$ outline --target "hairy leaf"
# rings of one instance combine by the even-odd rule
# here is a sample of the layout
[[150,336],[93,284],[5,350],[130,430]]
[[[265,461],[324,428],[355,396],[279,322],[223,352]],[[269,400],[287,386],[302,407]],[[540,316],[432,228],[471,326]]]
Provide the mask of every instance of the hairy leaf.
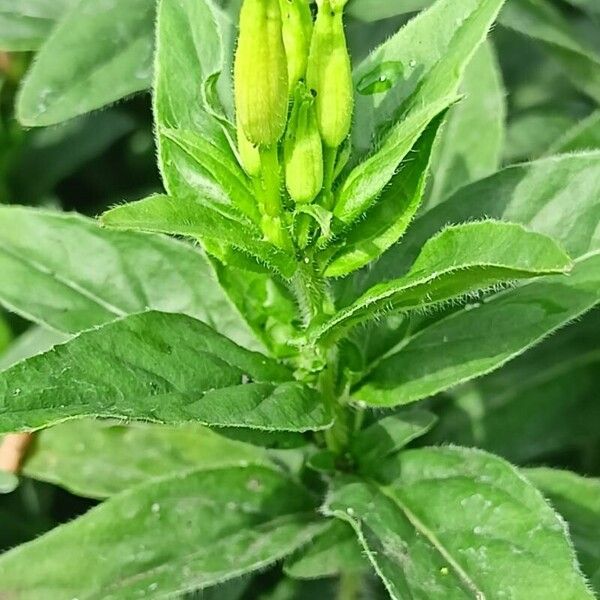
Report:
[[73,418],[89,416],[139,420],[168,424],[198,423],[216,426],[244,427],[268,430],[303,431],[328,427],[330,417],[315,391],[290,380],[288,370],[260,354],[243,349],[199,321],[183,315],[150,312],[131,316],[85,333],[46,353],[17,364],[0,375],[0,432],[38,429]]
[[565,253],[552,239],[540,234],[527,231],[522,225],[498,222],[484,221],[451,227],[446,229],[426,243],[408,274],[403,278],[379,284],[370,289],[352,305],[340,311],[322,325],[316,327],[310,334],[310,338],[315,341],[325,337],[338,337],[346,329],[386,311],[407,311],[426,308],[513,280],[528,278],[553,273],[562,273],[570,269],[571,261]]
[[208,263],[201,253],[186,244],[158,236],[130,232],[126,233],[102,229],[94,222],[79,215],[37,210],[14,206],[0,207],[0,303],[29,319],[66,333],[76,333],[125,315],[151,309],[169,312],[182,312],[201,319],[244,345],[256,346],[256,342],[237,313],[220,290]]
[[451,447],[406,451],[381,467],[382,483],[370,483],[349,477],[340,478],[326,501],[324,512],[349,522],[354,528],[364,548],[392,598],[421,597],[430,599],[498,597],[504,595],[517,599],[543,598],[550,597],[557,600],[593,599],[577,565],[565,526],[534,487],[509,464],[498,458],[480,451]]
[[153,0],[129,0],[125,3],[115,4],[113,0],[82,0],[77,2],[54,30],[38,53],[34,64],[23,83],[17,105],[17,115],[22,124],[29,126],[45,126],[58,123],[101,107],[133,93],[149,87],[152,72],[153,34],[155,8]]
[[140,230],[189,236],[198,239],[206,238],[213,239],[217,242],[230,244],[239,250],[276,269],[284,277],[291,277],[296,269],[295,258],[263,240],[259,230],[249,222],[231,217],[206,206],[189,195],[177,198],[157,194],[139,201],[115,207],[102,215],[102,223],[113,228]]
[[316,536],[310,545],[301,549],[295,554],[287,559],[283,568],[288,576],[299,579],[316,579],[337,576],[344,573],[359,573],[368,571],[370,566],[362,552],[362,548],[357,542],[356,537],[351,527],[338,520],[331,520],[328,526],[323,532]]
[[575,152],[600,149],[600,109],[579,122],[562,135],[559,139],[554,142],[552,146],[548,149],[547,154],[554,154]]
[[566,520],[582,566],[596,592],[600,594],[600,479],[585,478],[570,472],[544,468],[523,470],[525,475],[550,501],[555,508]]
[[126,426],[113,423],[88,420],[80,420],[64,423],[40,432],[31,451],[27,456],[23,471],[29,477],[59,485],[80,496],[104,499],[148,480],[185,471],[261,464],[270,465],[266,450],[228,439],[202,426],[169,427],[156,425],[133,424]]
[[562,276],[555,276],[495,295],[481,303],[470,304],[425,328],[405,340],[399,348],[377,364],[362,383],[354,396],[372,405],[391,406],[415,401],[495,370],[533,346],[550,334],[591,309],[600,302],[600,254],[596,253],[577,261],[572,273]]
[[170,597],[212,585],[269,565],[306,543],[324,527],[313,511],[313,501],[305,490],[282,475],[266,468],[250,467],[210,470],[172,476],[143,485],[110,499],[84,516],[0,557],[0,576],[4,594],[17,596],[23,600],[81,598],[109,600],[126,598]]

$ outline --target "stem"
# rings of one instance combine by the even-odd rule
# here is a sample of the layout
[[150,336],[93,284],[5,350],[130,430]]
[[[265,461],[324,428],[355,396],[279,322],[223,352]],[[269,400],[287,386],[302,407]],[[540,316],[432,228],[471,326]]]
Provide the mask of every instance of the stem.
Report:
[[324,158],[324,184],[323,188],[324,208],[331,210],[333,209],[334,199],[332,190],[334,181],[335,169],[338,151],[338,148],[332,148],[325,145],[323,150]]
[[262,197],[264,213],[271,217],[276,217],[281,215],[281,176],[277,145],[268,147],[260,147],[261,169]]
[[355,573],[342,573],[340,577],[339,586],[337,596],[337,600],[357,600],[360,596],[362,584],[361,576]]
[[0,445],[0,470],[16,474],[19,472],[26,453],[33,439],[32,433],[16,433],[6,435],[3,439]]

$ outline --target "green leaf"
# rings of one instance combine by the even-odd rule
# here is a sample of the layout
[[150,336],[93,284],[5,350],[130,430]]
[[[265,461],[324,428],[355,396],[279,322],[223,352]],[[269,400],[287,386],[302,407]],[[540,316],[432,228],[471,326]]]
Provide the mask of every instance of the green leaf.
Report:
[[551,277],[493,296],[482,303],[470,304],[414,334],[403,341],[401,347],[377,364],[367,376],[353,396],[372,405],[390,406],[412,402],[493,371],[541,341],[545,337],[585,313],[600,302],[600,252],[577,261],[572,272],[568,275]]
[[[430,8],[413,19],[392,37],[377,48],[355,68],[354,79],[357,88],[353,145],[363,151],[369,148],[373,138],[381,127],[402,113],[403,119],[428,106],[455,98],[465,69],[477,49],[483,42],[502,5],[502,0],[440,0]],[[381,83],[373,87],[372,83],[379,79]]]
[[[375,204],[360,221],[356,222],[336,247],[339,248],[325,269],[325,277],[340,277],[364,266],[378,257],[403,236],[420,206],[426,183],[433,146],[444,116],[440,116],[429,125],[408,156],[402,162],[397,172],[390,181],[388,186]],[[331,249],[326,249],[326,256],[330,255]]]
[[66,341],[69,336],[38,326],[31,327],[12,342],[6,350],[0,354],[0,371],[4,370],[18,362],[24,359],[43,352],[47,351],[55,345]]
[[527,36],[534,38],[562,68],[566,76],[582,91],[600,103],[600,57],[593,49],[580,42],[581,36],[570,24],[553,4],[544,0],[513,0],[508,2],[500,17],[501,24]]
[[500,167],[505,125],[504,121],[506,112],[505,95],[500,69],[492,43],[486,42],[477,51],[466,69],[460,90],[465,98],[450,110],[434,154],[432,169],[433,176],[431,188],[425,202],[426,208],[431,208],[457,189],[473,181],[494,173]]
[[88,420],[77,420],[52,427],[39,433],[31,451],[27,456],[22,470],[27,476],[61,486],[80,496],[95,498],[103,498],[111,496],[149,480],[184,471],[254,465],[271,465],[266,452],[262,449],[225,438],[202,426],[171,427],[139,424],[124,426],[113,423]]
[[523,469],[525,475],[550,501],[555,508],[566,520],[582,566],[596,592],[600,594],[600,479],[589,479],[569,472],[545,468]]
[[4,51],[26,51],[37,50],[49,34],[56,23],[69,8],[74,4],[75,0],[18,0],[0,0],[0,49]]
[[343,573],[360,573],[368,571],[370,566],[363,554],[352,528],[345,523],[338,520],[331,520],[327,528],[323,532],[316,536],[310,545],[301,549],[295,554],[287,559],[284,566],[284,571],[288,576],[298,579],[315,579],[338,576]]
[[381,419],[357,434],[353,439],[351,445],[351,454],[361,470],[366,472],[371,471],[380,464],[382,460],[396,453],[412,441],[426,434],[437,423],[437,417],[432,413],[422,410],[414,410],[412,411],[389,416]]
[[445,201],[415,220],[400,244],[390,249],[382,258],[362,279],[359,289],[365,290],[382,280],[400,276],[405,274],[425,243],[434,235],[449,224],[458,224],[470,220],[486,218],[505,220],[523,224],[528,228],[551,237],[558,241],[572,257],[576,258],[600,247],[600,237],[595,233],[600,216],[600,151],[560,156],[509,167],[489,177],[462,188]]
[[468,294],[514,280],[534,277],[552,273],[563,273],[571,268],[571,261],[562,249],[549,237],[526,230],[522,225],[490,221],[482,221],[447,228],[426,243],[411,269],[405,277],[376,285],[350,306],[341,310],[325,323],[314,328],[309,334],[311,341],[338,337],[347,329],[384,312],[422,310],[453,299],[458,299]]
[[387,0],[351,0],[347,9],[348,13],[354,17],[363,21],[368,22],[385,19],[407,13],[420,11],[420,10],[429,6],[433,0],[404,0],[398,3],[391,3]]
[[176,198],[155,194],[145,199],[116,207],[104,213],[101,218],[103,224],[114,228],[140,230],[189,236],[197,239],[206,238],[230,245],[277,270],[283,277],[288,278],[294,274],[297,265],[294,257],[280,250],[271,244],[263,240],[259,229],[252,226],[250,222],[233,218],[206,206],[193,197],[187,196]]
[[563,134],[547,151],[547,154],[554,154],[574,152],[589,150],[600,149],[600,110],[594,112],[586,118],[582,120]]
[[190,246],[171,239],[132,232],[126,233],[102,229],[93,221],[77,215],[37,210],[14,206],[2,206],[0,210],[0,302],[8,308],[29,319],[66,333],[75,333],[129,314],[151,309],[169,312],[182,312],[201,319],[241,344],[256,347],[256,342],[237,313],[220,290],[209,265],[201,253]]
[[[17,596],[23,600],[81,598],[105,600],[154,596],[171,597],[218,583],[270,565],[306,543],[323,528],[323,522],[316,519],[311,498],[305,490],[282,475],[261,466],[203,471],[169,477],[134,488],[89,511],[86,515],[0,557],[0,576],[5,594]],[[105,555],[111,560],[98,560]]]
[[549,338],[502,368],[484,377],[452,389],[440,413],[440,422],[427,439],[427,443],[455,443],[466,446],[475,446],[500,455],[517,464],[545,461],[551,456],[586,448],[600,439],[597,424],[600,420],[600,403],[596,401],[600,358],[597,340],[600,333],[600,312],[596,309],[581,320]]
[[431,600],[454,598],[552,598],[556,600],[593,599],[577,565],[564,523],[545,502],[540,493],[510,465],[497,457],[476,450],[448,447],[407,451],[385,464],[381,470],[381,483],[372,483],[349,477],[340,478],[329,495],[323,513],[345,520],[353,526],[364,548],[392,598],[422,597]]
[[260,354],[243,349],[199,321],[183,315],[149,312],[123,319],[84,333],[46,353],[17,364],[0,375],[0,432],[38,429],[70,419],[90,416],[140,420],[166,424],[200,423],[215,426],[245,427],[266,430],[302,431],[326,428],[332,422],[316,392],[290,379],[288,370]]
[[133,93],[148,88],[151,82],[155,9],[153,0],[130,0],[116,4],[112,0],[82,0],[77,2],[54,30],[38,53],[36,60],[23,83],[17,103],[17,117],[24,126],[45,126],[55,124],[104,106]]

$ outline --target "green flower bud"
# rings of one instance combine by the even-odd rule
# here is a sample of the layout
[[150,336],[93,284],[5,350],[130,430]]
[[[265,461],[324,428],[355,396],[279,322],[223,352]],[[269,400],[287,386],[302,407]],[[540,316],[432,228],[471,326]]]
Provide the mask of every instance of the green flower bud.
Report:
[[317,122],[314,98],[302,90],[296,97],[289,124],[284,145],[284,157],[286,186],[290,196],[296,203],[303,204],[312,202],[323,187],[323,160],[322,141],[320,136]]
[[343,9],[346,0],[318,0],[319,8],[312,37],[307,72],[307,82],[310,89],[316,91],[316,109],[319,128],[324,144],[332,149],[338,147],[348,135],[351,127],[353,104],[353,89],[351,64],[346,42],[343,24]]
[[279,0],[244,0],[241,11],[239,25],[240,29],[234,67],[235,102],[238,122],[249,141],[257,145],[269,146],[277,143],[283,134],[286,125],[288,106],[288,86],[287,63],[282,34],[282,23]]
[[305,78],[313,26],[312,16],[308,0],[280,0],[283,26],[283,38],[287,59],[289,87],[290,91],[294,89],[296,84],[301,80]]
[[238,122],[237,133],[238,151],[241,164],[247,174],[251,177],[259,177],[261,170],[261,166],[260,153],[258,147],[248,140],[242,128]]

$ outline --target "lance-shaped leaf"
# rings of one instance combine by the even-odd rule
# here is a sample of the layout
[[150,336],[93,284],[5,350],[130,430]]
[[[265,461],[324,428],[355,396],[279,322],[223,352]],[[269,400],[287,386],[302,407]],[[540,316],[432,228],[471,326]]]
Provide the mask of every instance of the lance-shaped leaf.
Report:
[[3,593],[23,600],[81,598],[112,600],[145,597],[172,597],[222,582],[270,565],[306,543],[323,528],[324,523],[315,516],[313,500],[303,488],[273,470],[259,467],[248,467],[195,472],[169,477],[140,486],[113,498],[93,509],[84,516],[0,557],[0,575]]
[[364,290],[384,279],[390,279],[405,274],[425,243],[434,235],[449,224],[458,224],[470,220],[488,218],[504,220],[522,224],[534,231],[550,236],[562,244],[571,257],[576,258],[600,247],[598,224],[600,220],[600,151],[558,156],[508,167],[491,176],[460,189],[448,199],[416,219],[403,238],[402,243],[390,249],[372,269],[361,278],[359,289]]
[[424,203],[425,210],[439,203],[458,188],[497,171],[500,166],[505,133],[505,91],[497,58],[491,42],[486,42],[476,52],[465,71],[460,90],[464,97],[458,104],[450,109],[432,160],[431,171],[433,175],[430,188]]
[[588,577],[596,592],[600,594],[600,479],[587,478],[569,472],[545,468],[523,469],[525,475],[545,496],[568,523],[571,536],[584,572]]
[[353,458],[361,470],[366,472],[370,471],[388,457],[396,453],[412,441],[426,434],[437,423],[437,417],[432,413],[422,410],[414,410],[383,418],[361,431],[353,438],[350,449]]
[[187,244],[159,236],[131,232],[125,233],[103,229],[93,221],[77,215],[12,206],[0,207],[0,303],[26,318],[65,333],[76,333],[125,315],[150,309],[185,313],[200,319],[242,344],[256,347],[256,343],[237,312],[221,291],[203,254]]
[[[502,5],[504,0],[453,3],[442,0],[423,13],[376,50],[356,68],[355,78],[358,92],[370,98],[365,102],[357,101],[356,114],[375,115],[373,123],[365,126],[358,121],[355,130],[358,136],[368,134],[367,140],[355,140],[358,147],[368,147],[376,127],[392,119],[394,123],[375,152],[353,170],[341,186],[333,214],[345,225],[352,223],[369,208],[393,176],[398,166],[431,121],[456,101],[458,89],[465,69],[476,51],[483,42]],[[421,43],[423,39],[428,39],[434,31],[438,39],[427,44]]]
[[428,437],[428,443],[452,443],[485,449],[518,464],[544,461],[546,457],[589,447],[600,439],[600,394],[598,390],[600,368],[600,349],[597,341],[600,334],[600,312],[596,310],[574,324],[551,336],[540,345],[486,376],[448,391],[438,426]]
[[[330,277],[340,277],[362,267],[378,257],[403,236],[420,206],[426,184],[433,145],[443,119],[443,114],[431,123],[413,148],[409,156],[404,159],[398,171],[373,207],[367,213],[363,219],[355,223],[338,244],[339,249],[328,263],[324,275]],[[331,248],[324,251],[330,256]]]
[[115,207],[102,215],[102,223],[113,228],[140,230],[189,236],[198,239],[205,238],[228,244],[276,270],[284,277],[291,277],[297,268],[295,258],[262,239],[260,232],[252,223],[241,218],[235,219],[203,204],[190,195],[178,198],[174,198],[157,194],[139,201]]
[[56,24],[69,7],[74,4],[75,0],[20,0],[16,2],[12,0],[0,0],[0,49],[6,51],[29,51],[38,49]]
[[403,342],[401,347],[379,362],[367,376],[353,395],[357,398],[373,405],[390,406],[413,402],[492,371],[518,356],[550,334],[594,307],[600,302],[600,254],[596,253],[578,261],[569,275],[555,276],[498,294],[481,303],[469,304],[462,309],[430,325]]
[[65,344],[15,365],[0,375],[0,431],[35,430],[76,417],[105,417],[149,421],[166,424],[197,423],[216,426],[244,427],[268,430],[302,431],[325,428],[330,424],[330,418],[316,391],[291,380],[287,369],[260,354],[245,350],[199,321],[183,315],[148,312],[123,319],[81,334]]
[[310,545],[303,548],[286,560],[284,570],[288,576],[298,579],[315,579],[338,576],[342,574],[369,572],[370,566],[357,539],[351,527],[340,520],[332,519],[325,530],[314,538]]
[[498,458],[480,451],[453,447],[406,451],[381,468],[381,483],[370,483],[351,477],[338,479],[326,502],[324,512],[347,521],[353,526],[368,556],[393,599],[400,600],[410,597],[444,600],[448,598],[491,598],[502,596],[526,599],[538,597],[560,600],[592,600],[593,596],[579,570],[564,522],[553,511],[538,491],[509,464]]
[[149,480],[184,471],[255,465],[272,465],[264,449],[226,438],[204,427],[195,425],[173,427],[143,424],[120,425],[115,423],[90,420],[78,420],[64,423],[40,432],[23,466],[23,472],[29,477],[61,486],[78,495],[93,498],[103,498],[111,496]]
[[84,0],[77,2],[54,30],[41,49],[32,68],[23,83],[17,103],[17,117],[26,126],[43,126],[52,125],[101,107],[133,93],[149,87],[152,73],[153,37],[155,6],[153,0],[131,0],[114,5],[113,0]]
[[[363,151],[369,148],[382,127],[398,116],[398,107],[418,109],[417,100],[424,102],[423,107],[447,96],[455,96],[464,72],[471,58],[486,36],[503,3],[501,0],[464,0],[458,3],[453,0],[439,0],[435,5],[418,15],[389,39],[378,47],[355,68],[354,79],[357,91],[353,142],[356,147]],[[396,12],[400,12],[407,3],[386,3],[388,11],[393,4]],[[356,0],[355,4],[360,4],[362,0]]]
[[472,223],[447,228],[426,244],[406,277],[374,286],[350,306],[340,311],[323,324],[314,328],[309,334],[311,340],[339,337],[346,329],[387,311],[406,311],[423,309],[513,280],[528,278],[553,273],[563,273],[571,267],[571,261],[562,249],[549,237],[528,231],[522,225],[499,222],[488,221]]

